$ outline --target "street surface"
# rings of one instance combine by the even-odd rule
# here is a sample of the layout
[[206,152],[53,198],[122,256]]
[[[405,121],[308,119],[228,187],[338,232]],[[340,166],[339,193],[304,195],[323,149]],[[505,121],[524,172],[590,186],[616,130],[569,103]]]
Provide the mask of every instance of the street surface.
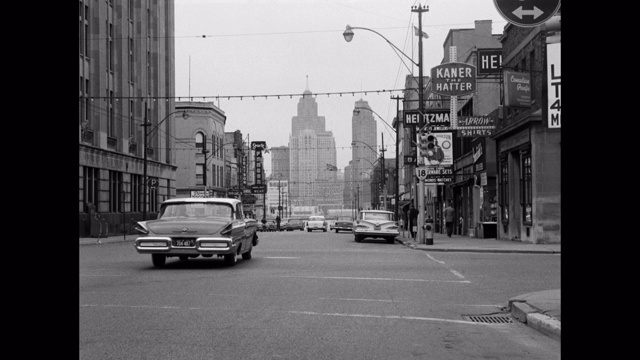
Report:
[[560,359],[560,343],[518,322],[492,323],[473,321],[468,316],[510,318],[506,308],[509,299],[520,294],[560,287],[560,255],[546,254],[443,253],[412,250],[400,244],[368,239],[357,244],[350,233],[292,231],[259,233],[260,240],[251,260],[239,260],[235,267],[226,267],[221,259],[201,257],[184,262],[174,258],[168,259],[165,269],[154,268],[149,255],[138,254],[130,241],[79,247],[79,359],[457,359]]

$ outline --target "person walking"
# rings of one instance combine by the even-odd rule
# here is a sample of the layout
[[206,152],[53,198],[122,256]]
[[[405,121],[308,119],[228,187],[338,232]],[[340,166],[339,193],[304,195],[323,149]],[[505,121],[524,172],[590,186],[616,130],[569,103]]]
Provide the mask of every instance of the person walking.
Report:
[[280,226],[281,218],[278,216],[280,215],[277,215],[275,221],[276,219],[276,225],[277,231],[280,231]]
[[450,201],[448,206],[444,210],[444,214],[446,226],[447,236],[450,237],[452,236],[454,221],[454,209],[452,206],[452,202]]
[[411,203],[411,207],[409,211],[409,227],[411,234],[411,236],[414,240],[416,235],[417,229],[417,224],[418,210],[415,208],[413,203]]

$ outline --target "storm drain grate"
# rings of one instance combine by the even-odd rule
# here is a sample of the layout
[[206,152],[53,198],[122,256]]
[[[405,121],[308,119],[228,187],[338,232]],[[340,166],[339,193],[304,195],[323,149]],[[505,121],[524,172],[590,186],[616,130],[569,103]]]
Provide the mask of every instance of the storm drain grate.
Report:
[[501,315],[493,315],[489,316],[485,315],[476,315],[472,316],[463,316],[468,320],[480,323],[497,324],[512,323],[512,319],[511,316]]

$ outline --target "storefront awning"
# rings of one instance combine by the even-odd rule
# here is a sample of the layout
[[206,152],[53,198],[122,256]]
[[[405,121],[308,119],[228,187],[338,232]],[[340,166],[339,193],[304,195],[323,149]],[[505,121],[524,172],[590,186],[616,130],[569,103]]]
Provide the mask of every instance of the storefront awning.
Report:
[[471,177],[464,180],[456,182],[449,184],[450,187],[473,186],[471,185],[474,185],[474,179],[475,178]]

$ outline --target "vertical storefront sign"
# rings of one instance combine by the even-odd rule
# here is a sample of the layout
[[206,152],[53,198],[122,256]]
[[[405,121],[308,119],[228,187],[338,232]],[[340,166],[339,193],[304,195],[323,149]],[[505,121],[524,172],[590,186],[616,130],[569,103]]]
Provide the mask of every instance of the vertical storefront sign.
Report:
[[561,108],[560,104],[561,84],[561,63],[560,59],[561,47],[561,43],[553,43],[551,44],[547,44],[547,86],[548,100],[547,104],[548,128],[561,128]]

